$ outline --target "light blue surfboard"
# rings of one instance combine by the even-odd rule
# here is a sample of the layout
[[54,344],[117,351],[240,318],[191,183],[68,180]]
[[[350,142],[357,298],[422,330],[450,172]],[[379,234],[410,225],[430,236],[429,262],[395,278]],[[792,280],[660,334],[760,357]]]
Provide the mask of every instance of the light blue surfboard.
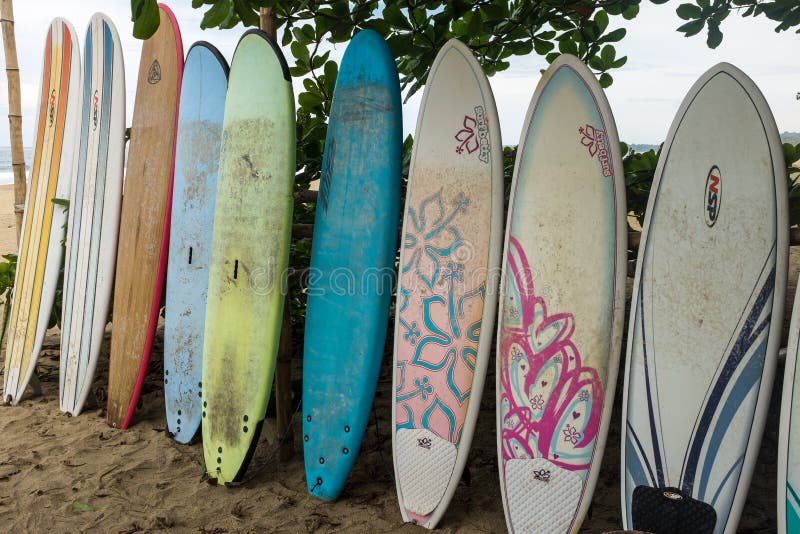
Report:
[[353,38],[344,55],[336,83],[326,141],[316,214],[308,293],[303,376],[303,424],[305,467],[309,493],[325,501],[337,498],[357,456],[372,405],[385,343],[394,277],[402,160],[402,123],[399,84],[394,60],[384,40],[372,30],[363,30]]
[[191,46],[185,61],[178,122],[172,212],[170,227],[171,235],[167,274],[164,347],[164,386],[168,430],[180,443],[187,443],[193,438],[201,423],[201,407],[202,355],[212,233],[223,117],[227,87],[228,63],[213,45],[200,41]]

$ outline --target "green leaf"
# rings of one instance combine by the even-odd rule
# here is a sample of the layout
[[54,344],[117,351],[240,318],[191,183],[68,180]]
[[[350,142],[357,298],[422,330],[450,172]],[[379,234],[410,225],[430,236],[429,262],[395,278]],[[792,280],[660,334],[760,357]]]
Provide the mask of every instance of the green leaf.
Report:
[[621,40],[625,37],[626,33],[626,28],[619,28],[612,31],[602,37],[598,42],[617,42]]
[[400,58],[407,56],[413,51],[413,35],[406,33],[392,35],[392,36],[387,39],[387,44],[395,57]]
[[552,42],[543,40],[534,37],[533,42],[534,49],[538,55],[542,56],[546,54],[552,50],[556,46]]
[[605,31],[608,26],[609,21],[608,14],[603,10],[597,12],[595,16],[594,21],[596,23],[601,34]]
[[89,512],[94,511],[92,507],[89,504],[77,502],[73,502],[71,506],[71,510],[73,511],[80,512]]
[[233,5],[231,0],[218,0],[205,14],[200,25],[201,29],[213,28],[222,26],[233,14]]
[[298,103],[303,107],[310,108],[314,108],[322,104],[323,98],[315,94],[308,92],[302,92],[298,97]]
[[591,68],[597,71],[603,71],[608,68],[599,56],[593,56],[589,58],[588,63]]
[[331,14],[331,16],[326,16],[320,15],[325,9],[320,9],[318,13],[321,13],[314,19],[315,25],[316,39],[320,39],[333,28],[340,22]]
[[383,19],[396,28],[410,30],[411,26],[406,17],[395,2],[388,2],[382,13],[383,15]]
[[157,0],[131,0],[131,9],[133,25],[133,36],[138,39],[147,39],[153,35],[159,27],[160,21],[160,15]]
[[622,15],[625,20],[632,20],[638,15],[639,11],[639,4],[632,4],[623,11]]
[[709,48],[714,49],[720,45],[723,39],[723,35],[719,27],[719,24],[715,22],[709,21],[708,26],[707,45]]
[[290,44],[290,49],[294,58],[295,58],[297,63],[301,62],[307,64],[309,63],[310,57],[309,51],[306,45],[295,41]]
[[605,72],[600,75],[599,80],[600,84],[603,89],[607,88],[613,83],[613,79],[611,75]]
[[785,161],[788,168],[790,166],[800,158],[800,154],[798,151],[799,145],[796,147],[789,143],[783,143],[782,147]]
[[304,78],[303,81],[303,85],[306,90],[306,91],[313,92],[317,92],[318,88],[313,78]]
[[472,36],[480,33],[482,25],[482,20],[479,13],[472,11],[468,11],[464,16],[464,18],[467,23],[466,30],[468,36]]
[[686,38],[698,34],[703,28],[706,22],[702,19],[698,19],[687,23],[682,25],[683,26],[678,27],[676,31],[684,33]]
[[503,54],[501,54],[501,58],[504,59],[512,55],[525,56],[529,54],[533,49],[533,43],[529,40],[524,41],[519,41],[509,45],[505,50]]
[[303,45],[307,45],[313,41],[315,37],[309,38],[305,35],[300,27],[294,27],[291,32],[294,37],[294,41],[298,43]]
[[563,40],[559,41],[559,51],[563,54],[571,54],[577,56],[578,52],[577,44],[573,41],[568,39]]
[[66,211],[68,210],[70,203],[69,199],[57,198],[55,197],[51,199],[51,202],[55,205],[61,206]]
[[316,38],[316,33],[314,27],[309,24],[302,25],[301,31],[308,43],[313,42]]
[[614,61],[616,56],[615,48],[611,45],[606,45],[602,48],[600,56],[602,60],[603,64],[610,67]]
[[309,73],[310,69],[306,64],[301,66],[297,65],[289,68],[290,75],[293,77],[301,77]]
[[486,15],[487,20],[497,20],[505,18],[507,15],[507,2],[493,2],[493,3],[485,5],[481,7],[481,11]]
[[367,21],[362,25],[364,29],[371,29],[375,31],[385,38],[389,35],[391,31],[391,27],[389,23],[382,19],[375,18]]
[[258,27],[260,22],[258,13],[252,8],[250,3],[246,0],[234,0],[234,5],[236,13],[245,27]]
[[676,9],[676,13],[681,19],[688,20],[696,19],[702,17],[702,10],[696,4],[682,4]]
[[338,73],[338,66],[336,62],[332,61],[328,61],[324,66],[323,72],[327,79],[332,80],[336,80]]

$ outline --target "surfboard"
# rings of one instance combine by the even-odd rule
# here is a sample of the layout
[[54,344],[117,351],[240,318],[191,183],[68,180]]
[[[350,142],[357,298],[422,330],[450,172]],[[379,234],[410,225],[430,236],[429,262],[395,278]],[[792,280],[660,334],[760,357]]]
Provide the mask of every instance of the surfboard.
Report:
[[650,194],[639,251],[631,308],[623,405],[622,464],[622,504],[624,528],[648,531],[735,533],[758,453],[771,392],[781,333],[788,258],[788,212],[785,168],[778,132],[767,103],[755,84],[736,67],[722,62],[702,75],[684,98],[661,151]]
[[164,344],[164,383],[167,430],[178,442],[187,443],[193,438],[201,424],[202,401],[199,394],[202,380],[202,353],[213,221],[223,117],[227,86],[228,64],[214,45],[201,41],[193,44],[186,56],[183,74],[177,134],[166,293]]
[[800,533],[800,448],[798,444],[800,429],[800,407],[800,394],[797,390],[797,385],[800,381],[800,369],[797,364],[800,344],[800,293],[796,292],[790,322],[783,384],[779,430],[778,467],[778,530],[779,534],[792,533]]
[[80,51],[77,35],[71,24],[64,19],[56,18],[50,24],[45,45],[33,163],[30,172],[10,315],[4,369],[3,400],[14,405],[18,403],[32,377],[51,314],[58,282],[63,250],[62,242],[67,215],[65,208],[54,203],[53,198],[68,200],[71,180],[76,168],[82,103]]
[[143,43],[140,62],[123,197],[115,277],[108,393],[107,423],[113,427],[127,429],[137,404],[145,376],[160,308],[168,253],[170,212],[174,163],[174,144],[179,94],[183,67],[183,51],[179,28],[172,12],[164,4],[159,4],[160,24],[156,33]]
[[336,81],[327,134],[316,214],[310,267],[303,364],[303,431],[306,478],[309,493],[324,500],[334,500],[339,496],[360,448],[374,397],[385,344],[394,279],[402,163],[402,117],[399,82],[394,59],[383,37],[371,30],[363,30],[353,37],[342,60]]
[[212,240],[203,352],[202,387],[202,431],[205,462],[209,477],[222,484],[239,480],[244,473],[257,443],[271,390],[281,329],[292,220],[295,165],[295,106],[289,70],[280,48],[261,30],[249,30],[240,39],[232,60],[224,115]]
[[549,66],[534,92],[522,130],[512,182],[502,267],[497,348],[497,415],[498,459],[505,515],[509,532],[564,533],[577,532],[590,504],[603,455],[613,401],[620,355],[625,296],[627,233],[624,170],[614,118],[603,91],[592,72],[575,56],[561,55]]
[[502,237],[503,156],[495,101],[487,77],[469,49],[454,38],[443,46],[431,67],[418,118],[407,189],[397,291],[394,357],[393,455],[398,497],[403,520],[434,529],[449,504],[464,469],[472,440],[491,349]]
[[70,208],[68,217],[63,297],[60,363],[60,410],[74,415],[80,413],[89,394],[99,356],[108,316],[115,265],[121,203],[125,142],[125,80],[122,50],[116,28],[107,16],[97,12],[91,19],[86,33],[83,78],[83,90],[78,163],[70,194]]

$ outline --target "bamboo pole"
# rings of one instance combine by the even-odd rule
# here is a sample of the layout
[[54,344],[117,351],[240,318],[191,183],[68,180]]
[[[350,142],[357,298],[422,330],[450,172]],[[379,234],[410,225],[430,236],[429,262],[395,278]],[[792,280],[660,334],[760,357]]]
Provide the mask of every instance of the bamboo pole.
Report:
[[11,147],[12,167],[14,178],[14,207],[16,224],[17,240],[20,238],[26,193],[26,174],[22,135],[22,125],[20,80],[15,38],[12,0],[0,0],[0,26],[2,27],[3,45],[5,57],[7,80],[9,112],[8,116]]
[[[276,424],[278,436],[285,435],[278,457],[283,461],[289,460],[293,456],[294,450],[293,434],[290,430],[292,411],[291,369],[292,355],[292,336],[290,302],[287,283],[286,289],[287,293],[285,300],[282,326],[276,363],[275,380],[276,415]],[[259,13],[259,26],[273,41],[277,42],[276,21],[273,8],[262,8]]]

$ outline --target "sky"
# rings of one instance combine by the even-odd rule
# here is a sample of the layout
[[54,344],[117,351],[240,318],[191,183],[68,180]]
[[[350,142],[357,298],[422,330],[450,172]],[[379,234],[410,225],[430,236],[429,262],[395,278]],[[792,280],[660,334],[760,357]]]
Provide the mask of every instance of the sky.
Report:
[[[704,33],[688,39],[674,29],[683,23],[674,13],[678,0],[662,5],[654,5],[644,0],[638,17],[632,21],[612,20],[609,30],[623,25],[629,33],[617,46],[617,57],[628,55],[628,62],[623,68],[612,71],[615,81],[607,91],[621,140],[631,143],[656,144],[663,140],[684,95],[703,72],[718,62],[727,61],[739,67],[753,79],[764,94],[771,107],[780,131],[800,131],[800,100],[795,99],[800,90],[800,34],[790,32],[774,33],[774,22],[762,17],[744,19],[733,14],[723,22],[724,41],[715,51],[706,47]],[[132,37],[129,0],[26,0],[14,2],[15,27],[22,89],[23,141],[25,146],[31,146],[44,42],[50,19],[58,14],[71,21],[82,38],[91,15],[100,8],[115,22],[123,44],[126,74],[128,125],[131,121],[141,43]],[[533,54],[511,59],[511,68],[489,79],[495,93],[504,144],[517,144],[525,114],[542,69],[546,67],[545,59]],[[185,51],[196,40],[210,41],[230,61],[238,39],[244,29],[240,26],[231,30],[201,30],[199,25],[204,11],[192,9],[190,0],[174,0],[168,3],[175,12],[181,28]],[[413,133],[422,92],[420,90],[403,108],[405,133]],[[4,59],[0,56],[0,117],[8,114]],[[8,122],[0,119],[0,146],[9,146]],[[338,44],[331,55],[340,59],[346,45]],[[295,80],[296,95],[301,89],[301,84]],[[291,65],[291,54],[286,53]]]

